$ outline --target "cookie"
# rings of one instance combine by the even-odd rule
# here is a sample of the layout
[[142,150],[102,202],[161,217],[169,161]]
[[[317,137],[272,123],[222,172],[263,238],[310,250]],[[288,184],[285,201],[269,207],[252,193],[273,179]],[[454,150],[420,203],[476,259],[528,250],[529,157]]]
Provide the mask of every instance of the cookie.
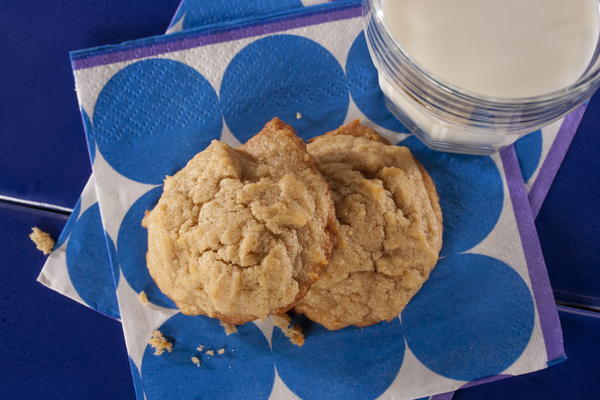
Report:
[[271,321],[273,322],[274,326],[279,328],[284,335],[289,339],[290,343],[300,347],[304,345],[305,339],[302,328],[298,325],[292,325],[292,321],[290,316],[286,313],[278,315],[271,315]]
[[153,210],[148,212],[143,222],[148,231],[147,267],[162,292],[173,300],[182,313],[189,315],[206,315],[230,324],[239,324],[286,311],[302,298],[329,262],[335,237],[335,213],[331,193],[312,156],[307,153],[305,145],[290,126],[275,118],[245,144],[236,149],[214,140],[207,149],[198,154],[181,170],[165,180],[162,196]]
[[329,137],[343,135],[356,137],[360,137],[385,144],[390,144],[388,141],[378,134],[375,130],[364,125],[357,119],[351,122],[336,129],[332,131],[326,133],[320,136],[310,139],[309,144],[325,137]]
[[352,325],[363,327],[395,318],[425,282],[437,261],[442,242],[442,217],[437,194],[432,180],[406,147],[390,145],[373,130],[355,122],[317,138],[308,145],[308,151],[320,162],[320,170],[327,180],[333,193],[340,235],[330,263],[322,277],[295,307],[296,311],[332,330]]
[[151,337],[146,341],[150,346],[155,349],[154,355],[160,356],[166,351],[170,353],[173,348],[173,344],[166,339],[163,335],[161,331],[157,330],[151,332]]
[[33,227],[29,237],[36,246],[36,248],[40,251],[45,255],[47,255],[51,253],[55,245],[55,241],[52,238],[48,233],[43,231],[37,227]]

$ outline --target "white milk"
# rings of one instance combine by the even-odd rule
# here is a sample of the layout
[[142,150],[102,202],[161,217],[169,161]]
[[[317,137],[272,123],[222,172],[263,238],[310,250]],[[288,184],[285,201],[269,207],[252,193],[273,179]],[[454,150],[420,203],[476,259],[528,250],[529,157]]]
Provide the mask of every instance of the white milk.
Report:
[[[600,30],[600,18],[597,0],[380,0],[385,26],[404,51],[425,70],[437,78],[463,91],[482,96],[508,98],[522,98],[546,94],[570,86],[583,75],[593,58]],[[519,135],[500,132],[493,134],[489,129],[445,121],[432,114],[422,104],[390,82],[380,72],[379,83],[386,96],[425,133],[426,139],[433,143],[450,144],[457,151],[461,146],[469,152],[480,152],[476,148],[498,148],[511,144]],[[485,149],[482,154],[490,153]]]
[[461,89],[484,96],[511,98],[518,98],[541,95],[567,87],[579,79],[590,63],[594,54],[600,29],[600,21],[597,0],[382,0],[385,24],[405,52],[426,70],[438,78]]

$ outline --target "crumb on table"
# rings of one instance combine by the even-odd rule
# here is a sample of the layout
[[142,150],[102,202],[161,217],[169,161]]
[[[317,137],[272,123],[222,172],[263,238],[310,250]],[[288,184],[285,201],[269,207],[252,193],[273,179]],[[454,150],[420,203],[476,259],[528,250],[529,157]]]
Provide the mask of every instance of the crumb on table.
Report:
[[149,304],[149,300],[145,292],[143,291],[141,291],[138,295],[138,299],[142,305],[147,305]]
[[194,356],[192,357],[191,358],[192,363],[196,365],[196,367],[200,367],[201,363],[201,361],[198,357]]
[[41,230],[37,227],[32,227],[32,233],[28,236],[33,242],[38,250],[42,251],[45,256],[51,253],[53,248],[54,248],[55,242],[52,238],[48,233]]
[[291,319],[289,315],[284,313],[279,315],[272,315],[271,318],[275,326],[279,328],[290,341],[293,344],[297,346],[303,346],[305,339],[302,330],[300,326],[290,326],[291,322]]
[[204,353],[207,354],[209,356],[214,356],[214,351],[212,350],[208,350]]
[[296,119],[300,119],[302,118],[302,114],[300,112],[296,112]]
[[200,344],[200,345],[197,346],[197,350],[200,352],[202,352],[204,348],[204,346]]
[[226,334],[228,336],[230,335],[238,332],[236,326],[231,324],[225,323],[227,322],[220,321],[220,325],[223,327]]
[[216,352],[220,355],[221,355],[225,353],[225,349],[223,348],[220,349]]
[[163,354],[166,349],[169,352],[171,352],[173,347],[171,343],[167,340],[159,330],[154,330],[151,335],[150,339],[146,342],[155,349],[154,355],[159,356]]

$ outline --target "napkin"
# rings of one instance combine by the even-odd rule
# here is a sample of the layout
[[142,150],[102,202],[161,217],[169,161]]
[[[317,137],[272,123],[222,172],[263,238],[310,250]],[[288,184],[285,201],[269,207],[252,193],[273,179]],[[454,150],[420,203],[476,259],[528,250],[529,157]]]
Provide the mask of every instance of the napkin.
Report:
[[[106,234],[107,252],[114,266],[118,301],[133,372],[144,382],[135,387],[149,399],[179,396],[221,397],[234,396],[286,398],[291,397],[360,397],[413,398],[454,390],[470,382],[534,371],[563,358],[559,324],[515,153],[511,149],[491,158],[433,153],[408,134],[383,107],[364,41],[358,4],[342,1],[215,27],[73,53],[72,58],[79,101],[87,128],[99,202],[78,213],[78,221],[98,207]],[[144,268],[145,231],[138,225],[144,210],[152,207],[160,194],[162,177],[177,170],[211,139],[219,138],[234,145],[247,139],[275,114],[292,124],[305,139],[358,117],[367,121],[392,141],[409,146],[433,176],[440,193],[445,219],[443,258],[424,287],[397,320],[368,328],[329,332],[310,324],[306,344],[301,348],[292,347],[266,320],[242,326],[239,335],[225,336],[218,324],[208,318],[182,316],[156,288]],[[144,342],[155,327],[174,340],[174,352],[155,357]],[[226,358],[205,358],[202,368],[196,368],[190,361],[198,344],[226,348]],[[142,289],[152,304],[146,307],[136,299]],[[75,238],[76,223],[68,240]],[[281,98],[280,93],[297,94]]]
[[[100,312],[113,317],[118,317],[118,311],[112,278],[109,266],[101,273],[97,270],[96,265],[109,265],[108,253],[99,246],[93,245],[88,249],[86,242],[96,243],[101,234],[102,228],[98,228],[91,238],[80,238],[79,234],[75,235],[67,242],[72,228],[79,222],[78,232],[101,226],[98,213],[80,220],[81,204],[93,205],[97,200],[92,174],[63,232],[54,252],[48,259],[38,279],[42,283],[52,289]],[[539,131],[532,133],[517,141],[514,145],[534,216],[538,211],[567,150],[585,110],[585,104],[566,117]],[[276,1],[270,0],[183,0],[169,26],[168,32],[176,32],[186,28],[210,24],[216,21],[224,22],[245,16],[256,16],[325,2],[325,0],[305,0],[301,2],[297,0]],[[71,256],[67,259],[66,252],[69,243],[77,249],[70,251]],[[81,228],[85,224],[90,224],[89,228]],[[83,116],[85,122],[88,123],[87,117]]]

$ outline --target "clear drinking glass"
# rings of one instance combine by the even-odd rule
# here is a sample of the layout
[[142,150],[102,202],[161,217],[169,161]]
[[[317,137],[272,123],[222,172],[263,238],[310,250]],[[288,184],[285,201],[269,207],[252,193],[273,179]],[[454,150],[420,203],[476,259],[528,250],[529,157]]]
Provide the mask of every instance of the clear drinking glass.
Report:
[[364,0],[364,11],[365,35],[371,57],[378,72],[379,84],[386,98],[386,103],[391,112],[412,132],[433,150],[473,154],[491,154],[512,143],[523,135],[532,132],[557,120],[587,100],[600,85],[600,60],[598,47],[587,70],[579,80],[567,88],[540,96],[516,99],[487,97],[467,92],[440,80],[430,74],[409,57],[396,42],[385,25],[381,0]]

